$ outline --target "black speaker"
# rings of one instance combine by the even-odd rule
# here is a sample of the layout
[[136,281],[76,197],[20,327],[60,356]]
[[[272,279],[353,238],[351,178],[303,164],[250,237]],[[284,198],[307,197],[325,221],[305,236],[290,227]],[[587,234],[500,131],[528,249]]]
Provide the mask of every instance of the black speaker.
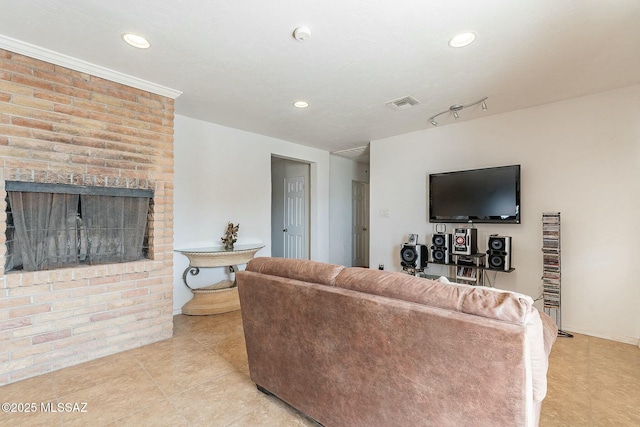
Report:
[[452,238],[452,248],[451,253],[459,255],[472,255],[477,253],[477,229],[473,228],[455,228]]
[[428,253],[428,249],[426,245],[418,244],[419,245],[407,244],[403,244],[401,248],[400,254],[401,260],[401,264],[403,268],[410,268],[418,270],[422,270],[427,267]]
[[510,236],[504,236],[492,235],[488,237],[487,246],[487,268],[495,270],[506,271],[510,270],[511,266],[511,259],[512,247],[511,243],[512,239]]
[[444,264],[449,264],[450,262],[451,238],[451,234],[447,233],[437,233],[432,235],[431,258],[432,263]]

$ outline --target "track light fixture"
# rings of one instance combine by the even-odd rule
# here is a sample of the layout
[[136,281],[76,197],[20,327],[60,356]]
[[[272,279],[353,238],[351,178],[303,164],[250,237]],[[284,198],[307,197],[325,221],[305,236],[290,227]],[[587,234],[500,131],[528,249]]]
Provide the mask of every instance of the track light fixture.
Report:
[[446,110],[439,113],[433,116],[429,119],[430,123],[434,126],[438,126],[438,122],[435,119],[439,116],[447,113],[451,113],[455,119],[459,118],[458,112],[464,108],[470,107],[481,103],[482,110],[485,111],[488,109],[487,106],[486,101],[489,97],[485,97],[473,103],[464,105],[460,104],[455,104],[451,106]]

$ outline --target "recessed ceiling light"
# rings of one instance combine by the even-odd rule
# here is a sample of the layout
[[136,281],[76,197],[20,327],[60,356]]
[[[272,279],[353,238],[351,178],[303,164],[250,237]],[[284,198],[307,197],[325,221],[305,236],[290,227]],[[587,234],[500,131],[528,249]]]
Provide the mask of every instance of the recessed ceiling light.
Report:
[[476,38],[476,34],[472,32],[465,32],[456,35],[448,42],[449,46],[455,48],[464,47],[472,43]]
[[142,49],[145,49],[150,47],[149,41],[143,37],[132,33],[126,33],[122,35],[122,39],[131,46]]
[[292,104],[297,108],[306,108],[309,106],[308,102],[304,101],[297,101]]

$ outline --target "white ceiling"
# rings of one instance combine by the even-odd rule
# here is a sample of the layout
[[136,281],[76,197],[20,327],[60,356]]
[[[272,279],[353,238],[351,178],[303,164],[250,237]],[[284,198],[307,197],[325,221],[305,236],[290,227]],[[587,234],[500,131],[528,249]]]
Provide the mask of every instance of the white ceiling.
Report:
[[[467,0],[445,1],[415,0],[189,0],[42,0],[38,1],[0,0],[0,34],[184,92],[176,101],[176,113],[331,151],[345,150],[366,145],[367,141],[432,127],[427,118],[455,104],[467,104],[488,95],[488,112],[477,106],[460,111],[461,121],[640,83],[640,0],[520,0]],[[447,46],[448,39],[462,31],[476,31],[478,40],[466,48],[453,49]],[[137,50],[125,44],[120,37],[125,31],[145,35],[153,45],[147,50]],[[421,103],[406,110],[393,110],[384,103],[410,94]],[[301,43],[293,38],[292,31],[301,25],[311,28],[311,38]],[[301,111],[291,105],[298,99],[308,100],[310,107]],[[455,121],[448,113],[437,119],[441,126]]]

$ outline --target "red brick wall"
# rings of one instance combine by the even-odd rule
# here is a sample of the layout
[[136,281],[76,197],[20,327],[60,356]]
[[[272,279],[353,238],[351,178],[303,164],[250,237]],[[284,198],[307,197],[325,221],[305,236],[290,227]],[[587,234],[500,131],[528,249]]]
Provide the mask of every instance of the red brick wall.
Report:
[[170,337],[172,333],[173,241],[173,99],[165,97],[0,49],[0,270],[5,265],[5,180],[148,189],[154,190],[154,199],[150,217],[150,259],[130,263],[80,267],[28,273],[2,271],[0,281],[0,385],[12,382]]

